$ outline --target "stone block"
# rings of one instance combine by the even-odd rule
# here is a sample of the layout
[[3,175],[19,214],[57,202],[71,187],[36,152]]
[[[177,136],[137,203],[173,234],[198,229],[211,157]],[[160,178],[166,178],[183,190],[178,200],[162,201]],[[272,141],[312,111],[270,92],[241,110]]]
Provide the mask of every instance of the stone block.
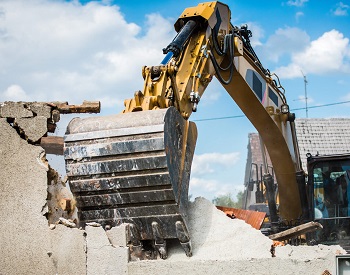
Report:
[[44,116],[42,117],[50,118],[51,116],[51,107],[45,103],[39,102],[30,102],[32,103],[28,103],[29,109],[37,116]]
[[22,102],[4,102],[0,104],[0,116],[4,118],[24,118],[33,117],[33,113],[28,109],[26,108],[24,103]]
[[55,270],[55,274],[64,274],[77,275],[86,274],[86,250],[85,231],[74,228],[70,228],[63,225],[56,225],[55,229],[51,230],[50,229],[51,250],[49,254],[51,260],[54,266]]
[[47,118],[46,118],[42,116],[35,116],[37,117],[27,118],[19,118],[15,120],[15,124],[24,132],[25,137],[29,140],[33,142],[37,141],[47,133]]
[[127,241],[126,230],[127,226],[126,224],[122,224],[119,226],[113,227],[109,230],[106,231],[107,236],[111,244],[115,247],[126,247],[127,245]]
[[102,227],[97,227],[87,226],[86,228],[87,238],[86,236],[87,244],[87,275],[104,274],[128,274],[127,268],[128,258],[128,249],[124,247],[113,247],[109,241],[105,232]]

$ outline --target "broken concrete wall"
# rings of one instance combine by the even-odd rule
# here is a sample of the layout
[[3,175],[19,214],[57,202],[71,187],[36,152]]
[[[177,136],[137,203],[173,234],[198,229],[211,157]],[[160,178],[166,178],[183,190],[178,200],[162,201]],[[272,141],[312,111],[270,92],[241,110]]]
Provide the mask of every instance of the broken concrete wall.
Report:
[[[53,169],[49,167],[44,149],[28,143],[37,143],[48,131],[48,126],[54,115],[52,108],[44,103],[20,103],[8,102],[0,105],[0,156],[0,180],[0,211],[1,215],[0,226],[1,237],[0,244],[2,255],[0,262],[0,269],[2,274],[82,274],[86,273],[85,235],[83,231],[59,226],[53,230],[49,230],[49,223],[57,222],[59,217],[70,215],[65,202],[73,197]],[[75,261],[66,261],[66,258],[74,255]]]
[[60,178],[59,174],[49,165],[49,169],[47,175],[47,185],[48,183],[47,192],[47,214],[46,216],[48,220],[49,224],[54,224],[58,222],[60,218],[64,218],[72,221],[78,224],[77,217],[77,213],[76,202],[70,190],[66,185],[66,181]]
[[[44,149],[30,143],[39,143],[40,138],[47,133],[48,129],[47,123],[52,117],[46,103],[41,103],[32,104],[8,102],[0,105],[0,211],[0,246],[1,250],[0,265],[0,274],[78,274],[127,274],[127,249],[118,245],[120,238],[112,233],[119,229],[109,230],[111,242],[102,228],[88,228],[84,230],[68,227],[58,223],[62,217],[68,219],[74,217],[75,204],[71,193],[55,170],[51,168],[47,162]],[[42,117],[45,122],[39,125],[36,122],[38,117]],[[86,248],[89,243],[90,249]],[[26,120],[23,124],[22,118]]]
[[[48,221],[46,217],[47,180],[48,165],[45,159],[45,152],[41,147],[30,145],[7,123],[6,119],[0,118],[0,168],[0,193],[1,197],[0,202],[0,230],[1,234],[0,243],[1,250],[0,269],[2,274],[85,274],[85,263],[84,240],[83,231],[60,227],[53,230],[49,229]],[[74,261],[65,261],[65,255],[74,255]],[[77,259],[83,255],[84,261],[80,263]],[[70,273],[57,272],[69,269]],[[70,253],[74,251],[81,251],[81,253]]]
[[[20,271],[29,274],[36,274],[40,273],[53,274],[54,270],[52,264],[50,264],[48,252],[50,251],[48,223],[42,212],[46,204],[47,190],[47,174],[48,168],[44,161],[45,153],[42,148],[29,145],[25,140],[21,139],[17,133],[6,121],[6,119],[0,118],[0,168],[0,180],[1,178],[0,191],[1,196],[0,205],[1,216],[0,223],[1,240],[0,245],[3,252],[1,259],[0,270],[5,274],[15,274]],[[21,259],[17,261],[14,259]]]
[[32,143],[37,143],[48,131],[48,127],[51,132],[55,131],[54,130],[56,121],[59,121],[59,114],[57,115],[56,111],[52,107],[45,103],[31,102],[27,103],[21,102],[6,102],[0,104],[0,117],[5,118],[9,122],[13,124],[24,139]]
[[48,179],[55,179],[52,175],[48,178],[49,167],[45,159],[45,151],[40,147],[31,145],[21,138],[5,119],[0,118],[0,168],[0,193],[1,197],[0,202],[0,237],[1,256],[0,261],[0,274],[12,275],[23,274],[107,274],[126,274],[127,262],[127,250],[118,246],[112,246],[106,234],[102,228],[87,228],[86,231],[75,228],[70,228],[60,224],[49,227],[48,219],[46,218]]
[[[48,240],[50,244],[50,251],[48,252],[50,265],[53,265],[54,273],[52,274],[62,274],[77,275],[86,274],[86,235],[84,231],[76,228],[70,228],[59,224],[53,229],[49,233]],[[36,235],[35,241],[41,241],[42,239],[40,235]],[[36,234],[40,234],[37,231]]]

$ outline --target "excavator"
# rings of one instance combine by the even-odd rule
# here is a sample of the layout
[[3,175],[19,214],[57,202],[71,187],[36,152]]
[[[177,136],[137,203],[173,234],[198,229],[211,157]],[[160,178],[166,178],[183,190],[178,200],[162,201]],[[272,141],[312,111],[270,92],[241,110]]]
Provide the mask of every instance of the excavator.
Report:
[[[317,244],[334,245],[341,245],[348,253],[350,250],[350,207],[349,203],[350,197],[350,153],[336,154],[319,154],[313,155],[307,152],[306,157],[307,179],[306,192],[309,210],[306,217],[297,220],[293,222],[294,227],[291,227],[289,221],[278,218],[277,226],[273,227],[271,223],[270,211],[271,207],[268,204],[268,197],[271,196],[275,198],[274,202],[277,209],[280,202],[278,194],[279,184],[274,180],[273,194],[267,194],[266,184],[264,181],[264,170],[267,160],[262,159],[262,163],[252,163],[248,180],[245,185],[245,188],[242,208],[246,211],[253,211],[253,213],[266,213],[263,217],[264,221],[257,224],[262,233],[268,236],[275,241],[281,241],[295,245],[304,244],[313,245]],[[273,167],[269,166],[269,171],[274,179],[274,175]],[[224,212],[231,213],[238,210],[234,209],[229,209]],[[265,150],[262,143],[261,151]]]
[[[271,224],[277,228],[280,217],[292,224],[301,219],[307,219],[308,213],[305,177],[301,164],[295,132],[294,115],[289,110],[284,91],[277,76],[264,68],[249,42],[252,34],[246,25],[238,27],[230,23],[231,12],[228,6],[220,2],[206,2],[185,9],[174,25],[177,35],[163,50],[164,58],[158,65],[142,67],[144,83],[142,90],[136,91],[132,98],[124,100],[125,109],[119,114],[100,117],[76,118],[69,123],[64,139],[64,154],[69,185],[77,201],[79,221],[82,226],[90,222],[97,222],[106,229],[126,223],[130,256],[138,259],[154,257],[155,253],[163,259],[167,258],[167,240],[174,239],[179,241],[187,256],[192,256],[191,235],[188,226],[188,192],[191,168],[197,136],[196,124],[189,120],[192,112],[196,112],[201,98],[214,76],[219,80],[223,87],[258,131],[271,159],[278,184],[279,204],[277,209],[274,196],[268,196]],[[273,177],[268,172],[263,176],[267,194],[274,194]],[[155,252],[150,253],[147,247],[152,247]]]

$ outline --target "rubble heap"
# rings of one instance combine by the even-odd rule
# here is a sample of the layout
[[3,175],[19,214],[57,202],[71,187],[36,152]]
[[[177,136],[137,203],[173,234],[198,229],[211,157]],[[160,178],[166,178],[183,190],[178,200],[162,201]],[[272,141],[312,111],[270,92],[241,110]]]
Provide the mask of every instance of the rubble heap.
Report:
[[165,261],[151,261],[129,262],[129,274],[182,274],[186,273],[191,274],[281,274],[331,274],[326,272],[335,270],[335,255],[347,253],[339,246],[301,246],[297,247],[288,245],[277,247],[273,258],[270,251],[272,241],[258,230],[253,228],[242,220],[229,218],[209,201],[204,198],[197,198],[189,207],[189,231],[191,235],[193,254],[191,258],[186,257],[181,247],[177,245],[169,246],[169,258]]

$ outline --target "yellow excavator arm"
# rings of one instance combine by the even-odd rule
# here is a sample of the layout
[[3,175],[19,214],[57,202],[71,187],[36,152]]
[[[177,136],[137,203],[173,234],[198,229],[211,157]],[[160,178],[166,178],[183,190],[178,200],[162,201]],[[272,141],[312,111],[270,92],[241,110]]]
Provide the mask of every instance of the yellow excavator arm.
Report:
[[[122,114],[105,117],[75,119],[69,123],[65,137],[65,151],[66,169],[71,189],[76,197],[80,222],[82,226],[91,221],[99,222],[106,228],[124,223],[128,224],[128,239],[131,259],[152,258],[142,247],[144,242],[150,241],[162,258],[166,258],[166,239],[178,238],[188,257],[192,255],[187,213],[189,180],[197,133],[195,124],[189,121],[190,114],[197,109],[200,99],[213,77],[217,77],[231,97],[238,105],[258,131],[271,158],[278,184],[280,208],[278,213],[283,219],[291,221],[299,218],[302,212],[296,173],[301,171],[299,155],[293,127],[295,119],[290,112],[283,92],[269,71],[264,69],[250,44],[251,32],[245,27],[233,27],[230,22],[231,13],[227,5],[217,2],[207,2],[185,10],[175,23],[176,37],[163,51],[166,57],[157,66],[147,66],[142,69],[144,81],[143,89],[135,93],[133,98],[125,100],[125,109]],[[265,187],[274,193],[271,175],[267,175]],[[278,220],[276,205],[270,211],[274,221]]]
[[[245,48],[242,40],[248,40],[251,35],[250,31],[244,26],[240,28],[234,27],[230,24],[230,10],[227,6],[219,2],[207,2],[194,7],[188,8],[184,11],[175,24],[175,30],[179,32],[174,39],[163,51],[166,55],[160,65],[143,67],[142,74],[145,81],[142,91],[137,91],[133,98],[125,100],[125,112],[130,112],[150,110],[174,106],[186,120],[196,108],[201,96],[215,74],[224,86],[230,84],[232,80],[234,69],[238,70],[243,78],[247,76],[246,81],[252,82],[252,70],[265,82],[269,83],[275,95],[270,95],[277,109],[280,110],[281,104],[286,105],[285,97],[276,86],[270,75],[262,66],[256,56],[252,55],[250,51]],[[262,96],[263,86],[259,92],[260,101],[264,104]],[[234,83],[236,92],[240,93],[240,87]],[[282,119],[287,120],[289,116],[285,115]],[[227,80],[222,76],[228,73]]]
[[188,8],[183,12],[175,24],[175,29],[178,33],[174,40],[163,50],[166,55],[160,65],[143,68],[142,73],[145,80],[143,90],[136,92],[134,98],[125,100],[125,112],[145,111],[174,106],[184,118],[188,119],[192,112],[197,110],[198,103],[208,85],[215,75],[226,90],[242,110],[258,131],[270,155],[279,185],[280,207],[279,211],[281,216],[287,220],[297,219],[301,214],[301,205],[295,173],[301,170],[296,142],[293,138],[292,130],[290,123],[294,118],[289,112],[288,106],[283,92],[278,88],[269,71],[264,69],[249,43],[250,31],[244,26],[240,28],[234,27],[230,24],[231,13],[227,5],[217,2],[206,2],[194,7]]
[[[143,111],[174,106],[186,120],[188,119],[194,109],[195,110],[200,98],[216,72],[210,58],[215,58],[216,62],[220,64],[226,55],[217,56],[214,46],[221,48],[226,36],[225,54],[228,56],[234,52],[238,54],[238,50],[233,51],[233,39],[232,28],[230,24],[230,11],[227,6],[218,2],[210,2],[200,4],[196,7],[186,9],[175,24],[175,28],[178,33],[174,39],[163,51],[166,55],[160,65],[147,67],[146,65],[142,70],[142,75],[145,80],[143,90],[136,92],[134,98],[125,100],[125,112]],[[240,48],[241,54],[243,51],[241,41],[236,37],[235,41]],[[230,56],[231,61],[234,58]]]

